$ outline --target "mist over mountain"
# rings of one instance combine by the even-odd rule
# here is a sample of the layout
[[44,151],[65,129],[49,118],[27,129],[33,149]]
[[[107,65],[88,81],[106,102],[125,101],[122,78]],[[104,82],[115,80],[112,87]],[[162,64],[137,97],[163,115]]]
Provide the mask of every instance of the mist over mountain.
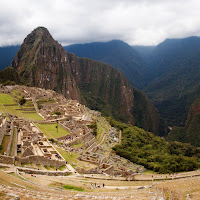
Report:
[[147,60],[149,60],[151,55],[152,55],[152,53],[156,46],[141,46],[135,45],[137,46],[132,46],[132,47],[135,51],[139,53],[140,57],[142,58],[145,63],[149,61]]
[[101,62],[109,64],[116,68],[120,70],[133,86],[140,89],[144,88],[146,84],[146,78],[144,75],[143,71],[144,63],[142,59],[139,55],[131,46],[124,42],[119,40],[113,40],[109,42],[98,42],[83,44],[77,44],[68,46],[64,46],[64,49],[75,54],[80,57],[85,57],[100,61]]

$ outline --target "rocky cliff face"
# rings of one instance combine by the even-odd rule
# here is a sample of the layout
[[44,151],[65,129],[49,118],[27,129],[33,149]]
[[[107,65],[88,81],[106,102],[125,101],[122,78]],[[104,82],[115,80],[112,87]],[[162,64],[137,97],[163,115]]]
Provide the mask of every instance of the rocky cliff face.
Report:
[[81,100],[81,96],[71,71],[70,67],[67,53],[63,50],[62,46],[57,43],[52,37],[49,33],[47,29],[42,27],[39,27],[30,33],[25,39],[19,50],[12,63],[12,67],[16,68],[21,78],[22,83],[33,86],[41,87],[47,89],[52,89],[62,94],[66,97],[74,99]]
[[173,128],[171,132],[169,134],[168,139],[172,141],[173,140],[175,140],[183,142],[191,143],[192,145],[200,147],[200,99],[197,99],[192,105],[189,111],[185,127],[180,128],[178,127]]
[[194,145],[196,146],[200,146],[200,99],[197,99],[192,105],[188,114],[188,115],[185,128],[186,130],[185,141],[189,142]]
[[[108,65],[89,59],[83,58],[79,58],[73,54],[66,52],[60,44],[54,40],[46,28],[40,27],[31,32],[25,39],[12,63],[12,67],[16,69],[21,78],[21,82],[27,85],[41,87],[47,89],[52,89],[62,94],[68,98],[76,99],[93,109],[97,109],[107,116],[112,116],[116,119],[135,124],[158,135],[158,131],[160,124],[160,119],[155,109],[142,92],[134,89],[124,77],[120,71]],[[137,104],[141,106],[139,110]]]

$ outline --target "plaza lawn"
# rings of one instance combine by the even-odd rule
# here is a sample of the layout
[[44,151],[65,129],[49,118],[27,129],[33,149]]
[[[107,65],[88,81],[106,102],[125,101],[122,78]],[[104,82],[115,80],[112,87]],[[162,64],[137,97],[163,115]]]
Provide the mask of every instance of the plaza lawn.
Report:
[[46,135],[48,139],[52,138],[55,139],[60,137],[65,136],[71,133],[69,133],[69,132],[64,129],[59,125],[58,126],[58,133],[57,131],[57,127],[56,129],[57,124],[56,123],[52,124],[42,124],[36,123],[36,126]]
[[17,106],[5,106],[2,104],[16,104],[16,103],[13,99],[13,97],[7,94],[0,93],[0,112],[2,112],[7,113],[7,112],[13,115],[27,119],[29,119],[33,121],[38,120],[36,121],[40,121],[44,119],[41,117],[36,113],[31,113],[25,112],[21,110],[17,110],[15,109],[19,109],[21,108],[16,105]]

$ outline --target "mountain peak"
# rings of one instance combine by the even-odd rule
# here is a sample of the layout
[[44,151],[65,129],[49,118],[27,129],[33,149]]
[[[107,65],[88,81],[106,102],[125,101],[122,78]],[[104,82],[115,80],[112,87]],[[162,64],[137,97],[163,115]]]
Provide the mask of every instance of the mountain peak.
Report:
[[[108,116],[112,116],[120,120],[125,121],[144,128],[149,131],[153,131],[157,135],[160,121],[156,110],[143,93],[133,88],[120,71],[108,65],[86,58],[79,58],[73,54],[66,52],[61,45],[53,39],[51,35],[47,29],[43,27],[38,27],[31,32],[25,39],[13,61],[11,66],[15,68],[20,78],[20,82],[27,85],[39,87],[47,89],[52,89],[63,94],[66,98],[75,99],[85,104],[94,110],[98,110]],[[145,109],[140,110],[140,106],[136,106],[142,101],[145,106]],[[121,55],[120,47],[116,52]]]
[[38,27],[32,31],[26,38],[25,41],[32,43],[39,38],[40,39],[44,39],[42,40],[47,39],[49,39],[54,40],[47,28],[43,27]]
[[41,26],[36,28],[30,33],[32,34],[41,35],[45,34],[49,34],[50,36],[50,34],[47,28]]

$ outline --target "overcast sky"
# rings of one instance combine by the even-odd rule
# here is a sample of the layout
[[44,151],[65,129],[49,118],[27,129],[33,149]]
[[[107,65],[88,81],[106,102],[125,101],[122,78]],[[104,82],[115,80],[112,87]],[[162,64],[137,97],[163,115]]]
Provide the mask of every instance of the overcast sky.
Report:
[[200,36],[200,0],[0,0],[0,46],[21,44],[26,36],[34,29],[39,26],[43,26],[47,28],[55,39],[64,45],[78,43],[82,43],[98,41],[108,41],[114,39],[119,39],[124,41],[131,45],[155,45],[161,42],[167,38],[181,38],[191,36]]

